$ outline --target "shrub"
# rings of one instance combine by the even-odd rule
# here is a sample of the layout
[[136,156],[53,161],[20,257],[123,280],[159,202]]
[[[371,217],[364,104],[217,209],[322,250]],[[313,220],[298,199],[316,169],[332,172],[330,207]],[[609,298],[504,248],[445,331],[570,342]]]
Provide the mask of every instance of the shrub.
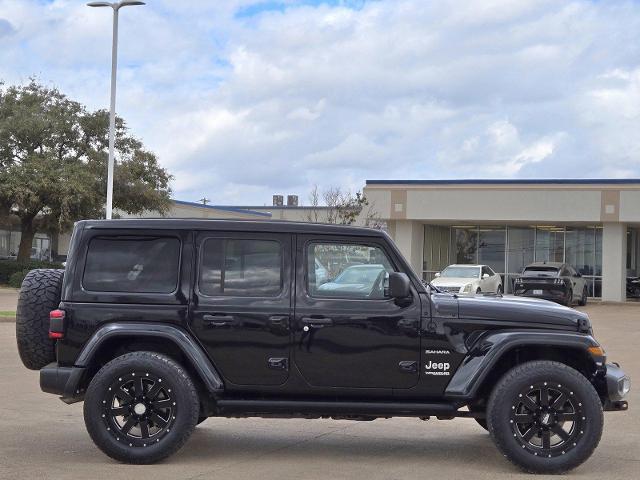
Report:
[[22,284],[22,282],[31,269],[23,269],[25,270],[18,271],[13,273],[9,278],[8,283],[10,287],[16,288],[20,288]]
[[[49,268],[62,268],[61,264],[52,262],[34,260],[30,260],[26,262],[18,262],[14,260],[0,260],[0,284],[5,284],[9,283],[11,277],[16,273],[20,273],[26,270],[27,272],[32,269]],[[23,274],[22,278],[24,278]]]

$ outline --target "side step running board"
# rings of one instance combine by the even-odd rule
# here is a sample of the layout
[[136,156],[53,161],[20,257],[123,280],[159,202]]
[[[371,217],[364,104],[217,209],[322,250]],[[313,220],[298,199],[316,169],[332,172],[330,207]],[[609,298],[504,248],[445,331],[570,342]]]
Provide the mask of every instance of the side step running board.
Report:
[[313,414],[320,415],[362,415],[382,417],[391,416],[417,417],[422,416],[458,416],[455,405],[440,403],[399,403],[339,401],[306,401],[284,400],[256,400],[220,399],[216,403],[219,414],[224,415],[241,414],[245,415],[254,414],[288,414],[293,416]]

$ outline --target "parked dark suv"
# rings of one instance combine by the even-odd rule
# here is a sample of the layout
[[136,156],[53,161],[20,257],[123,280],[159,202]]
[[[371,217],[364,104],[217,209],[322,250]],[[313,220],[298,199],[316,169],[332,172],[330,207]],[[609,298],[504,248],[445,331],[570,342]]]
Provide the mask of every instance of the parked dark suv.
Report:
[[26,367],[40,370],[41,388],[68,403],[83,401],[86,427],[95,444],[108,455],[123,462],[151,463],[169,456],[184,444],[198,423],[209,417],[289,417],[367,420],[397,416],[448,419],[470,416],[489,432],[503,455],[529,472],[563,472],[585,462],[598,443],[603,429],[603,410],[625,410],[629,381],[617,364],[606,363],[604,351],[594,337],[586,314],[544,301],[494,296],[459,297],[422,284],[385,232],[364,228],[284,222],[185,220],[80,221],[74,229],[66,270],[36,270],[29,273],[22,284],[17,315],[18,349]]
[[588,291],[585,279],[570,265],[557,262],[537,262],[526,266],[520,276],[514,280],[514,295],[541,298],[561,303],[567,306],[571,306],[575,303],[581,306],[587,305]]

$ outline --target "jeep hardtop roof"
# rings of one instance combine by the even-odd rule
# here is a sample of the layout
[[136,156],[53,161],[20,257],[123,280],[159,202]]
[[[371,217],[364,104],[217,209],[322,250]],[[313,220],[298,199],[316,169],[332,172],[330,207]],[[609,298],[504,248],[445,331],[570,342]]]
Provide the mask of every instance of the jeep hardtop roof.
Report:
[[346,225],[326,224],[290,221],[256,220],[189,219],[175,219],[125,219],[103,220],[83,220],[76,223],[76,228],[97,229],[139,229],[162,230],[220,230],[249,231],[279,233],[324,234],[384,238],[389,238],[387,234],[382,230],[365,227],[357,227]]

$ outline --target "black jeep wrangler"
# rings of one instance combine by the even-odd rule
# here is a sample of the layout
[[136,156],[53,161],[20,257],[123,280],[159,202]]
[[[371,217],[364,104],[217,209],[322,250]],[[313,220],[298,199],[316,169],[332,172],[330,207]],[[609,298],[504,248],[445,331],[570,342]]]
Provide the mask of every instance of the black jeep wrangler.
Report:
[[18,350],[26,367],[40,370],[41,390],[61,396],[65,403],[84,401],[84,419],[91,438],[108,455],[123,462],[151,463],[169,456],[184,444],[198,423],[211,416],[329,418],[363,420],[398,416],[446,419],[469,416],[490,432],[497,447],[510,460],[528,472],[562,472],[578,466],[590,456],[601,438],[604,410],[626,410],[629,381],[617,364],[606,363],[603,349],[594,338],[586,314],[544,300],[495,296],[458,297],[421,283],[389,237],[379,230],[341,226],[280,222],[185,220],[80,221],[74,228],[66,270],[36,270],[29,273],[22,286],[17,313]]

